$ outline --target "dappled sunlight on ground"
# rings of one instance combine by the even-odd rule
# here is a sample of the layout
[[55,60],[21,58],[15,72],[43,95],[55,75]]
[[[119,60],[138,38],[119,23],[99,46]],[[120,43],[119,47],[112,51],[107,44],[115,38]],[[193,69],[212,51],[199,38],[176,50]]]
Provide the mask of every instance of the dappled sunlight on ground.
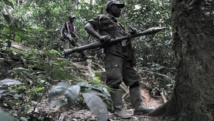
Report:
[[154,109],[155,109],[165,103],[164,102],[164,101],[161,96],[155,97],[155,98],[150,96],[150,95],[147,89],[146,89],[142,87],[141,89],[141,93],[143,100],[144,98],[143,102],[145,105]]

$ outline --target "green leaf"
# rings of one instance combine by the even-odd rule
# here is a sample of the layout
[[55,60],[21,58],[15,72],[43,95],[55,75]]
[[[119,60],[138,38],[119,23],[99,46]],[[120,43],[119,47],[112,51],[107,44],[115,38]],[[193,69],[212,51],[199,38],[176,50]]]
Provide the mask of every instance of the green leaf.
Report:
[[8,0],[3,0],[5,4],[14,8],[13,3]]
[[0,98],[3,98],[1,97],[8,94],[7,90],[2,90],[1,88],[0,93]]
[[8,24],[12,23],[11,22],[11,20],[9,16],[10,15],[3,14],[4,17]]
[[6,26],[2,23],[0,23],[0,30],[4,28]]
[[61,93],[61,96],[70,85],[66,83],[60,83],[57,85],[52,87],[49,93],[49,100],[53,100],[52,99],[56,97],[54,96],[60,95]]
[[58,106],[65,105],[67,103],[63,100],[51,100],[50,105],[53,109],[54,108]]
[[86,103],[92,113],[97,117],[98,121],[107,121],[108,117],[108,112],[107,108],[105,104],[100,97],[92,93],[85,93],[81,94],[83,95],[85,103]]
[[32,89],[36,92],[40,92],[44,90],[44,87],[40,87]]
[[80,86],[76,85],[72,86],[71,86],[68,88],[67,89],[64,93],[65,97],[66,97],[69,104],[70,105],[72,105],[74,102],[75,104],[75,102],[78,98],[80,91]]
[[90,90],[88,91],[87,92],[87,93],[91,93],[103,98],[104,98],[109,101],[110,101],[110,97],[109,99],[110,95],[107,94],[109,93],[94,91],[96,90]]
[[[52,107],[58,106],[59,105],[65,108],[65,109],[69,109],[70,106],[75,103],[76,100],[78,99],[80,91],[80,86],[78,85],[71,86],[65,83],[61,83],[56,86],[54,86],[51,90],[49,94],[49,101]],[[66,101],[65,101],[61,99],[53,99],[60,95],[63,96],[68,100]]]
[[14,79],[3,79],[5,80],[1,80],[0,83],[0,87],[4,85],[9,85],[7,86],[14,85],[18,85],[23,84],[21,82]]
[[1,119],[0,120],[3,121],[15,121],[15,119],[8,113],[4,111],[0,108],[0,115]]
[[102,91],[102,88],[100,86],[96,86],[89,84],[85,82],[81,82],[76,84],[82,87],[93,89],[98,91]]
[[22,38],[26,38],[26,31],[24,29],[20,28],[14,28],[14,31],[16,35],[22,37]]

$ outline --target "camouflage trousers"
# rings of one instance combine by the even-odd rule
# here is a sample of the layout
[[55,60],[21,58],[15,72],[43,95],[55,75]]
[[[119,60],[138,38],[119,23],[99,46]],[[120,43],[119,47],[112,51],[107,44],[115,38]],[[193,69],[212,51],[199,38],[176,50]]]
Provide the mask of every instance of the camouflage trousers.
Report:
[[106,77],[106,82],[107,86],[112,87],[118,86],[123,82],[128,86],[129,86],[135,83],[135,82],[139,82],[141,80],[140,77],[137,72],[133,67],[131,63],[131,60],[126,60],[125,56],[124,58],[123,58],[116,55],[110,54],[105,57],[105,61]]
[[72,42],[73,41],[75,40],[65,39],[64,40],[63,43],[64,41],[63,48],[64,49],[70,49]]

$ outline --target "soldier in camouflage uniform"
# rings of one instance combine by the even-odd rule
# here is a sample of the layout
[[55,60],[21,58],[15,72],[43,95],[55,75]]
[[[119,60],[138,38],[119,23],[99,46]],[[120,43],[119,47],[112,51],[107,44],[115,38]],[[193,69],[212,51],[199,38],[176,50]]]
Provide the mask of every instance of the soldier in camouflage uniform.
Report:
[[[64,43],[64,50],[66,49],[70,49],[70,45],[75,46],[73,47],[78,47],[81,45],[78,42],[78,37],[75,33],[76,26],[75,28],[74,24],[75,23],[73,23],[76,17],[74,15],[70,15],[69,17],[68,15],[69,21],[70,22],[65,22],[60,31],[61,39]],[[91,57],[87,55],[86,52],[81,52],[82,59],[84,60],[88,58],[89,58]]]
[[61,40],[64,41],[64,49],[70,49],[70,44],[74,45],[72,46],[76,46],[78,45],[77,42],[78,38],[76,34],[74,33],[76,28],[75,27],[73,23],[76,17],[74,15],[70,15],[69,17],[68,15],[69,21],[70,22],[65,22],[61,29],[60,33],[61,37]]
[[[123,40],[123,41],[104,48],[105,56],[105,60],[104,60],[107,78],[106,81],[107,86],[108,86],[114,89],[114,91],[110,93],[113,102],[115,113],[118,116],[122,118],[130,118],[132,115],[128,112],[125,109],[122,99],[122,93],[119,87],[122,82],[124,82],[128,87],[129,85],[131,103],[134,108],[134,114],[144,114],[149,112],[153,110],[146,107],[146,106],[142,104],[142,100],[141,98],[139,81],[141,80],[140,77],[134,69],[135,63],[135,59],[133,55],[133,51],[130,40]],[[116,1],[109,1],[107,4],[106,9],[107,15],[103,15],[103,14],[97,16],[91,20],[86,24],[85,29],[88,33],[96,38],[100,41],[104,43],[108,43],[109,42],[111,38],[115,38],[123,36],[128,35],[128,34],[122,26],[116,19],[116,18],[120,16],[121,12],[121,10],[125,5]]]

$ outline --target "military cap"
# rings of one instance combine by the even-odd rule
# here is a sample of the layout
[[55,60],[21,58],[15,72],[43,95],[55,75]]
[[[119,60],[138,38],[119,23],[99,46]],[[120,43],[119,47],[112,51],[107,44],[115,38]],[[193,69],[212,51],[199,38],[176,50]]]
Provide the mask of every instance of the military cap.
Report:
[[68,16],[68,18],[75,19],[76,17],[76,16],[72,14]]
[[121,8],[125,7],[125,4],[123,3],[117,2],[119,1],[112,0],[110,1],[108,1],[106,7],[107,10],[110,6],[115,5],[119,6]]

